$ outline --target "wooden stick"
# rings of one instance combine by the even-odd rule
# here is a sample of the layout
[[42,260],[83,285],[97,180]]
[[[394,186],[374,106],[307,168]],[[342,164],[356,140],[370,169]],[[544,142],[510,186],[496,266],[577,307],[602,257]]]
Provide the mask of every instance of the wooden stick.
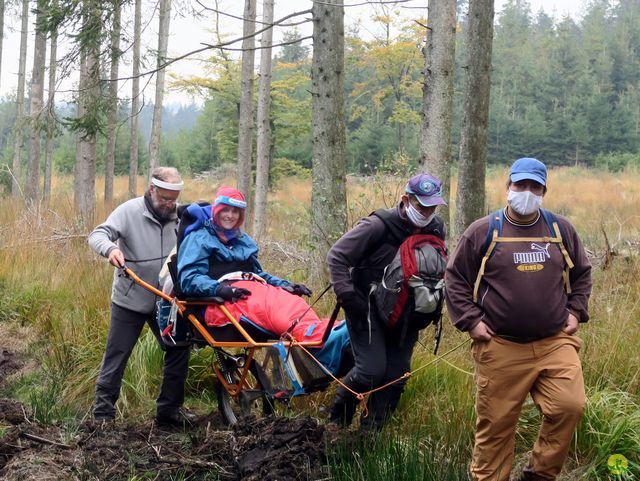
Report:
[[45,444],[53,445],[59,447],[67,449],[73,448],[70,445],[61,443],[38,436],[25,432],[21,432],[20,435],[30,440]]

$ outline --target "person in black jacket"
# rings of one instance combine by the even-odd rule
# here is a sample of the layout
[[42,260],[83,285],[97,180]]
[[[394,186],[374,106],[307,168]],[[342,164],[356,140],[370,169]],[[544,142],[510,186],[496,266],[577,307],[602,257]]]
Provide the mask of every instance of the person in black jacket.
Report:
[[[445,240],[446,228],[442,219],[434,214],[437,206],[447,204],[442,197],[442,184],[440,180],[423,172],[410,179],[398,204],[390,209],[380,209],[362,220],[335,243],[328,253],[327,260],[334,292],[345,313],[355,358],[355,366],[342,381],[355,392],[364,392],[398,378],[410,369],[411,356],[418,337],[418,329],[410,329],[401,337],[398,331],[388,329],[369,309],[368,296],[371,284],[382,279],[384,269],[393,259],[403,241],[412,234],[433,234]],[[368,404],[368,416],[361,419],[361,430],[379,430],[396,408],[405,385],[403,380],[369,396]],[[351,424],[358,401],[348,390],[339,386],[328,420],[344,427]]]

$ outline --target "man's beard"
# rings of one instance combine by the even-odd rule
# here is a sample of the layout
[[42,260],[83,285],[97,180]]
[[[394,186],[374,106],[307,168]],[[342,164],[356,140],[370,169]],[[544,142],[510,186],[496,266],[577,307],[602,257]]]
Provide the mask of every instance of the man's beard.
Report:
[[167,207],[159,203],[149,191],[147,190],[144,195],[144,198],[148,208],[156,219],[161,222],[165,222],[172,219],[172,215],[176,212],[176,207],[175,203],[172,207]]
[[175,206],[171,207],[167,207],[163,205],[160,205],[155,202],[152,202],[154,210],[158,216],[162,218],[164,220],[168,220],[175,211]]

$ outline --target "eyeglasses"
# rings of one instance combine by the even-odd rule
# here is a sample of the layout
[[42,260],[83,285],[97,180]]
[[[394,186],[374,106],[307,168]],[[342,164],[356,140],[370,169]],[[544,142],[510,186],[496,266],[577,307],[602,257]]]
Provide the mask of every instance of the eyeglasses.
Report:
[[159,190],[160,189],[154,189],[155,197],[156,200],[161,203],[165,204],[169,204],[176,203],[178,195],[174,196],[170,196],[162,195]]

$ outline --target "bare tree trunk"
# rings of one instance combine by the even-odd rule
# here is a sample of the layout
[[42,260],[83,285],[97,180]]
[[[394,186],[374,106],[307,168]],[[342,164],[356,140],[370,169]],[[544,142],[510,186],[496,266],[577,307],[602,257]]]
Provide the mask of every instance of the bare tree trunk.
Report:
[[171,8],[171,0],[160,0],[157,64],[156,82],[154,112],[153,119],[149,151],[149,166],[150,172],[160,164],[160,157],[162,120],[163,100],[165,85],[165,75],[166,69],[164,66],[167,55]]
[[343,0],[327,0],[321,3],[314,3],[312,10],[313,27],[312,92],[313,171],[312,178],[312,195],[310,241],[313,248],[310,277],[311,281],[314,285],[326,284],[328,278],[325,258],[329,248],[345,231],[347,222],[346,209],[346,179],[344,97],[344,13]]
[[3,44],[4,30],[5,5],[5,0],[0,0],[0,77],[1,79],[2,63]]
[[131,133],[129,163],[129,198],[134,198],[137,194],[138,161],[139,147],[139,117],[140,103],[139,99],[140,91],[139,82],[140,68],[141,34],[141,0],[135,0],[134,28],[132,78],[131,123]]
[[56,78],[57,56],[57,43],[58,33],[56,28],[50,33],[49,81],[48,86],[47,115],[46,141],[45,146],[45,162],[44,179],[43,200],[46,206],[49,202],[51,197],[52,163],[53,140],[55,129],[55,100]]
[[456,201],[455,236],[459,237],[467,226],[475,220],[485,214],[485,172],[490,92],[490,82],[493,28],[494,6],[493,0],[470,0],[468,28],[466,39],[467,57],[467,64],[460,146],[458,186]]
[[15,198],[19,197],[21,193],[20,183],[21,171],[21,159],[23,144],[24,104],[26,60],[28,32],[29,0],[22,0],[21,28],[21,36],[19,58],[19,64],[17,94],[16,99],[16,115],[14,131],[14,149],[12,167],[12,196]]
[[[267,194],[268,190],[271,147],[271,140],[270,115],[271,107],[270,102],[272,51],[271,47],[272,43],[273,29],[269,29],[263,32],[261,42],[261,50],[260,73],[258,93],[257,127],[256,179],[254,220],[253,221],[253,234],[258,240],[265,234],[266,226]],[[263,21],[265,25],[273,23],[274,0],[263,0]]]
[[240,191],[250,200],[252,183],[251,174],[253,116],[253,78],[254,74],[255,42],[253,35],[255,31],[256,0],[245,0],[243,30],[243,37],[248,37],[242,41],[241,94],[239,112],[238,155],[237,184]]
[[111,45],[109,97],[109,104],[107,132],[107,143],[105,157],[105,171],[104,202],[105,206],[111,206],[113,202],[113,188],[115,157],[117,134],[118,112],[118,84],[120,49],[121,13],[121,5],[120,0],[113,0],[113,22],[111,34]]
[[39,195],[40,166],[41,154],[41,134],[44,82],[44,74],[46,59],[46,34],[42,29],[46,14],[45,9],[47,4],[42,0],[38,0],[35,26],[34,57],[30,93],[30,115],[27,172],[25,187],[25,200],[30,203],[37,202]]
[[[81,46],[81,61],[78,103],[78,118],[97,117],[96,111],[99,107],[100,84],[99,63],[99,35],[101,27],[101,21],[98,0],[86,0],[83,6],[83,32],[86,38]],[[77,143],[74,182],[74,201],[76,209],[82,223],[86,226],[92,225],[95,206],[96,139],[97,131],[97,125],[86,125],[80,129]]]
[[[453,106],[453,93],[456,17],[456,0],[430,0],[428,10],[429,27],[426,31],[425,63],[423,93],[423,108],[421,154],[421,163],[424,169],[442,180],[444,189],[443,196],[448,203],[450,189],[451,149]],[[449,223],[449,210],[447,206],[441,206],[439,213]]]

